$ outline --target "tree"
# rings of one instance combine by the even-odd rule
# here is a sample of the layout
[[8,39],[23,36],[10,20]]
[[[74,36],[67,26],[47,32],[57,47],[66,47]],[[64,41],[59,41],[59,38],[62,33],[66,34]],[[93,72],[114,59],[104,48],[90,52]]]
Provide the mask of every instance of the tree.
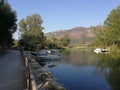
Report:
[[105,34],[108,39],[109,43],[108,41],[109,45],[111,45],[116,44],[120,46],[120,6],[116,7],[118,8],[112,10],[108,16],[104,23],[105,29],[106,29]]
[[94,45],[101,47],[105,47],[105,48],[109,45],[108,42],[108,36],[107,38],[106,34],[105,30],[106,32],[104,25],[100,26],[97,26],[92,29],[96,31],[96,33],[97,39],[95,40]]
[[[96,42],[97,44],[102,46],[105,47],[109,47],[113,45],[116,45],[120,47],[120,6],[116,7],[118,8],[112,10],[104,22],[104,26],[103,24],[102,28],[98,28],[97,26],[97,28],[100,32],[98,36],[97,37]],[[100,29],[102,30],[99,30]]]
[[60,40],[56,38],[48,38],[50,39],[46,38],[45,43],[45,48],[48,49],[62,49],[62,47],[60,45]]
[[36,14],[34,14],[30,16],[25,17],[27,18],[25,19],[21,19],[19,23],[19,26],[21,34],[22,43],[26,49],[32,50],[36,50],[40,49],[44,47],[44,41],[45,39],[43,31],[42,33],[43,27],[41,25],[43,21],[40,15]]
[[17,19],[16,16],[16,12],[11,9],[11,7],[6,0],[0,0],[0,46],[4,46],[7,45],[7,46],[12,44],[13,40],[12,36],[14,32],[15,32],[17,27],[16,23]]
[[66,34],[62,39],[61,37],[61,44],[64,46],[68,46],[70,44],[70,40]]

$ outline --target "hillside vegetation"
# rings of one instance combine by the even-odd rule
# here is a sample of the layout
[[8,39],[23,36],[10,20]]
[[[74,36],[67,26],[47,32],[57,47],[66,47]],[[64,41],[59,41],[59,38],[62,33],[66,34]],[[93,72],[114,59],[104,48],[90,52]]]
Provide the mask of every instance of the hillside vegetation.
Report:
[[52,32],[47,33],[44,35],[48,38],[55,38],[59,39],[65,36],[66,34],[68,37],[71,41],[71,43],[86,42],[91,42],[95,40],[97,35],[97,32],[99,32],[92,27],[88,28],[82,27],[77,27],[67,30],[60,30]]

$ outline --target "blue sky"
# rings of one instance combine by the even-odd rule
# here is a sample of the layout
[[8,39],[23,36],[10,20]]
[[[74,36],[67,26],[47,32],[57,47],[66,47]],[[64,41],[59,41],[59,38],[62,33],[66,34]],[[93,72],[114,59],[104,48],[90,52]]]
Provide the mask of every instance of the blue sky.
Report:
[[23,0],[25,1],[19,0],[8,0],[9,4],[13,7],[11,8],[17,12],[18,23],[22,18],[26,18],[26,16],[29,16],[36,13],[41,15],[42,19],[43,19],[43,23],[42,25],[45,29],[42,31],[46,32],[44,33],[58,30],[68,29],[70,29],[72,28],[81,26],[86,27],[95,26],[103,24],[104,21],[107,17],[111,10],[115,8],[119,5],[120,5],[120,0]]

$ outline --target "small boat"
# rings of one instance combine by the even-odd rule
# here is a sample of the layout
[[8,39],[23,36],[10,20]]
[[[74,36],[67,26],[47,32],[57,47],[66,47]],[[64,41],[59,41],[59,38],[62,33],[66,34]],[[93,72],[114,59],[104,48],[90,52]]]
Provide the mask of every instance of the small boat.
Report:
[[107,52],[107,49],[101,48],[98,48],[94,49],[94,52],[98,54],[98,53]]
[[47,53],[49,52],[45,50],[42,50],[38,52],[37,57],[43,60],[43,59],[50,60],[50,59],[53,60],[51,59],[59,60],[60,58],[60,56],[56,54]]
[[94,52],[99,53],[101,52],[101,48],[98,48],[94,49]]

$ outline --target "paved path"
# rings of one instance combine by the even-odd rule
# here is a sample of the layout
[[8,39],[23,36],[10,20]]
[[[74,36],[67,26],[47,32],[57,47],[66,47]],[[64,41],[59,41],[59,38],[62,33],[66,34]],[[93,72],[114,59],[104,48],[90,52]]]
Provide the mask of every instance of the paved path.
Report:
[[0,90],[23,90],[24,88],[23,89],[24,85],[24,79],[23,81],[24,77],[24,67],[22,61],[21,55],[19,51],[7,51],[4,55],[0,56]]

